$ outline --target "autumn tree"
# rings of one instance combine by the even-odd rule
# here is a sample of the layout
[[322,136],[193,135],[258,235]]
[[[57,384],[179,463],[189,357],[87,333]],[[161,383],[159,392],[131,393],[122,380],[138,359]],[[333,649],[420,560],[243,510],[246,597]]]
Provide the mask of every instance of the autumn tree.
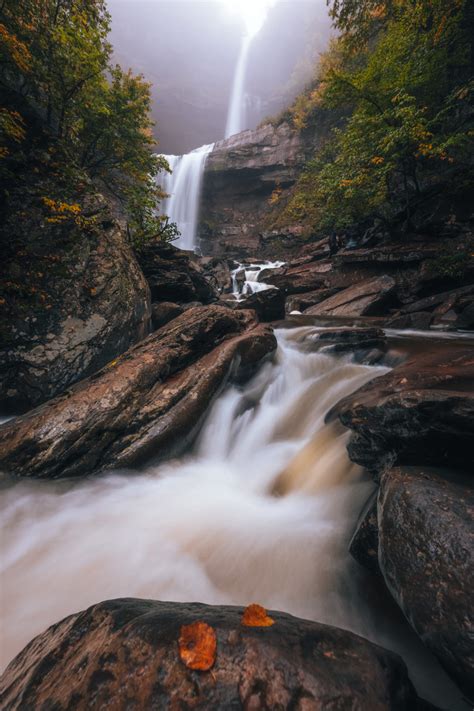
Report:
[[0,157],[5,159],[0,167],[5,183],[14,180],[18,170],[34,149],[48,145],[49,162],[57,176],[58,198],[68,191],[72,194],[89,180],[118,197],[128,215],[133,239],[138,242],[153,235],[172,237],[174,232],[157,213],[157,204],[162,194],[155,182],[158,172],[168,168],[165,161],[155,156],[150,117],[150,87],[142,78],[109,63],[112,49],[108,39],[110,19],[104,0],[3,0],[0,6],[0,86],[4,103],[0,110]]

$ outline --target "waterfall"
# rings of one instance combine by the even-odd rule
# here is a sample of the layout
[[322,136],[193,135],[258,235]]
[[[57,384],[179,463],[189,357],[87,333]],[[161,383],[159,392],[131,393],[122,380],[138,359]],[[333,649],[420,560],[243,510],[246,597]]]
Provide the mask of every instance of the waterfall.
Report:
[[247,70],[249,51],[253,36],[252,34],[246,34],[243,39],[238,60],[236,67],[227,118],[225,133],[225,139],[247,128],[246,123],[244,93],[244,87]]
[[166,173],[159,176],[159,181],[163,190],[170,195],[162,202],[161,211],[169,217],[170,221],[177,224],[180,236],[174,244],[181,249],[195,251],[199,213],[202,179],[207,156],[212,150],[214,144],[209,144],[200,147],[189,153],[181,156],[169,155],[163,156],[167,159],[173,174]]
[[325,424],[325,414],[337,401],[388,369],[351,363],[350,356],[335,357],[317,350],[318,329],[312,326],[276,331],[278,349],[274,361],[266,363],[252,380],[242,387],[228,387],[212,406],[193,451],[187,457],[137,472],[118,472],[85,481],[3,482],[0,499],[2,554],[0,562],[3,625],[0,652],[3,666],[29,641],[49,625],[100,600],[132,596],[153,599],[246,605],[251,602],[352,630],[402,654],[422,695],[455,710],[455,690],[448,693],[445,677],[412,634],[405,638],[398,616],[392,623],[368,602],[365,579],[346,549],[361,508],[373,485],[348,458],[346,449],[349,433],[337,423]]

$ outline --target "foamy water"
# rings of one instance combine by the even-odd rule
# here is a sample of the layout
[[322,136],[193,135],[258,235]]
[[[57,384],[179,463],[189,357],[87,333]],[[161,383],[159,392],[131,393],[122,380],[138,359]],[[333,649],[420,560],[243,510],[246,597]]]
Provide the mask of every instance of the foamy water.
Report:
[[[314,352],[314,328],[307,327],[277,332],[279,347],[274,363],[267,363],[253,380],[242,388],[230,387],[214,404],[191,456],[138,474],[129,472],[78,482],[24,482],[6,486],[0,499],[3,528],[2,587],[3,632],[2,665],[6,664],[31,638],[61,618],[104,599],[128,596],[180,601],[239,604],[255,602],[301,616],[348,628],[390,646],[387,630],[378,629],[363,599],[358,568],[346,551],[359,512],[374,485],[347,459],[346,448],[348,433],[337,425],[324,425],[324,414],[341,398],[388,369],[356,365],[345,359]],[[418,648],[412,658],[413,671],[418,674]],[[392,648],[403,648],[405,641],[392,640]],[[436,682],[430,681],[430,689],[437,695]],[[421,664],[426,676],[426,661]]]

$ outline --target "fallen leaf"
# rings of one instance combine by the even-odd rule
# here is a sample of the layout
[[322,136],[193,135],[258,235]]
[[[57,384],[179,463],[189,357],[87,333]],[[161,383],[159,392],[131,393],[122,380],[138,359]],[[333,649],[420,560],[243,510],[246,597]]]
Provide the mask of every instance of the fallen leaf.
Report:
[[242,625],[250,627],[265,627],[272,626],[275,622],[267,613],[266,609],[262,606],[258,604],[250,604],[245,609],[241,621]]
[[180,659],[187,667],[194,670],[207,671],[214,665],[216,657],[216,650],[217,644],[215,630],[207,623],[198,621],[191,624],[182,626],[180,632],[178,643]]

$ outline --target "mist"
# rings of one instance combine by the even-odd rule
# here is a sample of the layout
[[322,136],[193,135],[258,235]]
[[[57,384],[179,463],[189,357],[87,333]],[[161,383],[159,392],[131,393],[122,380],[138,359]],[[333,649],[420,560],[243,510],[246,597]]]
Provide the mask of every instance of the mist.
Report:
[[[243,18],[238,12],[230,12],[227,5],[217,0],[109,0],[112,23],[111,39],[116,61],[141,73],[152,83],[153,118],[156,122],[155,133],[161,152],[168,154],[181,154],[223,137],[233,77],[245,29]],[[246,128],[254,128],[265,118],[277,114],[286,107],[310,80],[319,54],[327,45],[332,30],[324,0],[278,0],[269,10],[265,23],[251,43],[245,86]]]

